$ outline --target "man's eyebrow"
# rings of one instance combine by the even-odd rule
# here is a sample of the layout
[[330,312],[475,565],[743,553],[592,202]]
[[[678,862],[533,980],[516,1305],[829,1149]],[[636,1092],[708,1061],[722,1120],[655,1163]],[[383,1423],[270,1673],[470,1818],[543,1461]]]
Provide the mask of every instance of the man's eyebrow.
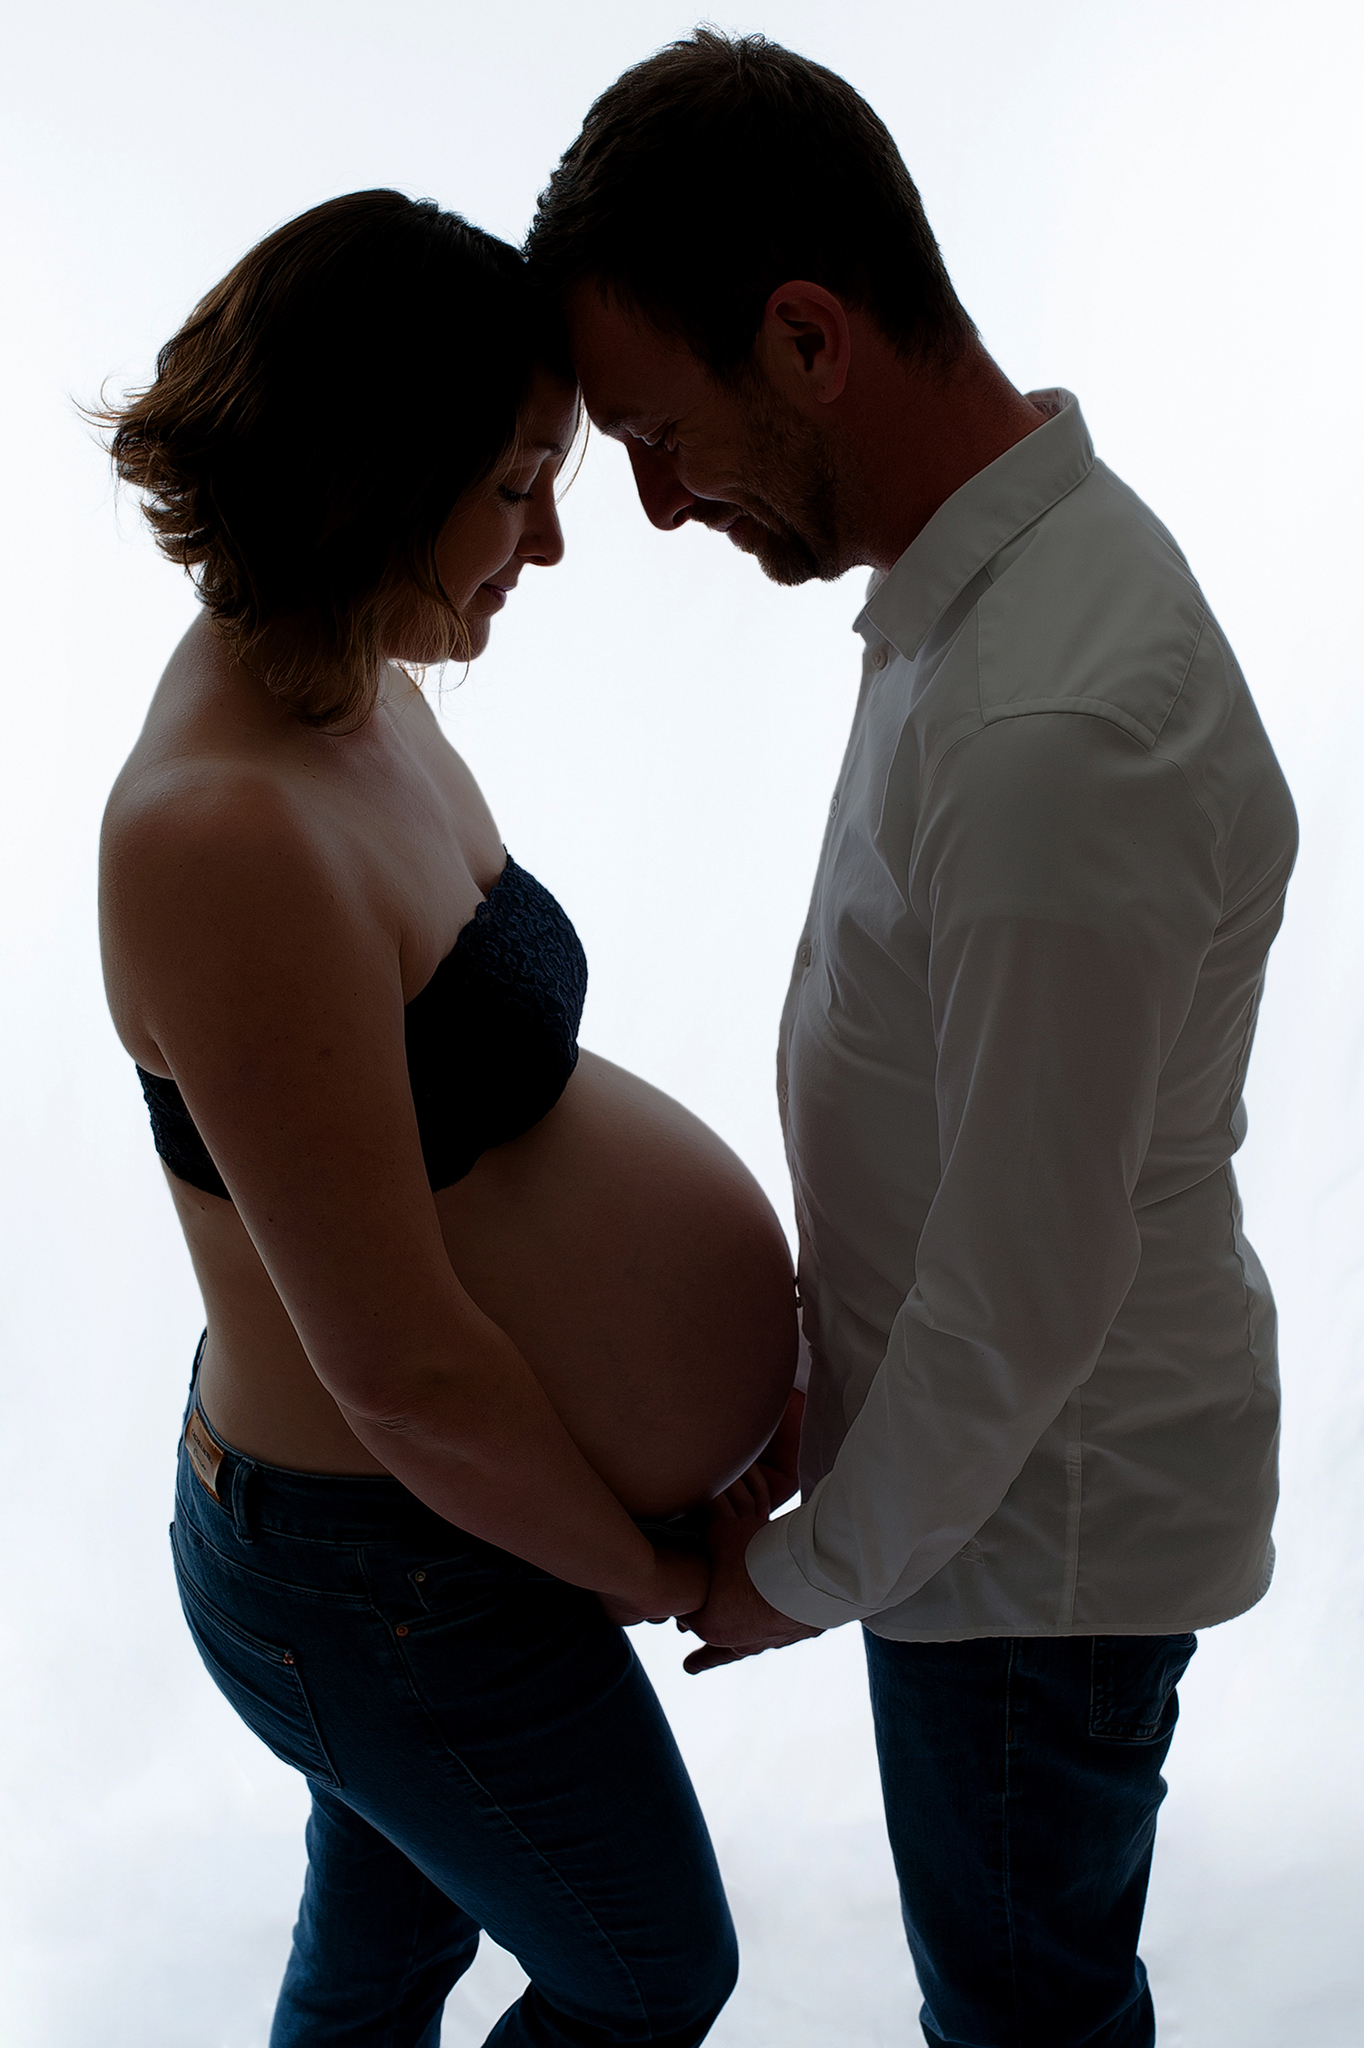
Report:
[[649,416],[644,408],[629,408],[604,415],[595,422],[598,432],[606,436],[615,436],[622,428],[634,433]]

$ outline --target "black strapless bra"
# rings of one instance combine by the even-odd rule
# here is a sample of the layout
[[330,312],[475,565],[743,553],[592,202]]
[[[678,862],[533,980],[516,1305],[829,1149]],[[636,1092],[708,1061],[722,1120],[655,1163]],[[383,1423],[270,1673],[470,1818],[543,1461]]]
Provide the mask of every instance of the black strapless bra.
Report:
[[[431,978],[404,1010],[408,1068],[425,1166],[433,1192],[464,1178],[484,1151],[525,1133],[556,1104],[578,1060],[577,1036],[587,985],[586,959],[573,926],[553,896],[509,857],[500,876]],[[231,1196],[174,1083],[138,1068],[157,1151],[173,1175],[204,1192],[230,1201]]]

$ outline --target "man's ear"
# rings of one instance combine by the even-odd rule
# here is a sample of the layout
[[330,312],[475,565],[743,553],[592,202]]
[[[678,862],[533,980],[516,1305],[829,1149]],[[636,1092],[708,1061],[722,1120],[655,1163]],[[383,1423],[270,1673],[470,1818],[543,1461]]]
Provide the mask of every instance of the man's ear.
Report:
[[850,370],[852,339],[847,313],[840,299],[824,288],[806,280],[783,283],[769,298],[755,343],[755,357],[771,382],[794,402],[828,404],[842,396]]

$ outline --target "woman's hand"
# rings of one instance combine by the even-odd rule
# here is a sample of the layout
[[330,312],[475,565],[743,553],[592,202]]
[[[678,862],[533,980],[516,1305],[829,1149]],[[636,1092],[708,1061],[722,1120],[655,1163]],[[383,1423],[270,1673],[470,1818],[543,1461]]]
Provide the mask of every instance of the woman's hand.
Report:
[[678,1628],[701,1637],[706,1647],[685,1657],[684,1667],[692,1676],[770,1648],[782,1647],[823,1633],[776,1610],[763,1597],[748,1575],[744,1555],[753,1536],[768,1522],[773,1503],[761,1459],[713,1503],[710,1530],[712,1570],[705,1608],[679,1618]]
[[601,1604],[609,1619],[621,1626],[631,1626],[643,1621],[656,1622],[691,1613],[705,1604],[710,1576],[707,1561],[684,1552],[654,1548],[654,1583],[640,1594],[598,1594]]
[[[712,1503],[709,1535],[714,1568],[735,1585],[735,1573],[748,1582],[742,1556],[751,1537],[798,1488],[798,1453],[806,1394],[796,1388],[789,1397],[783,1415],[769,1441],[743,1475]],[[624,1627],[679,1616],[679,1627],[686,1627],[710,1599],[712,1573],[705,1562],[682,1552],[655,1551],[658,1585],[644,1597],[603,1593],[598,1595],[609,1618]],[[718,1648],[696,1652],[686,1661],[689,1672],[707,1669],[745,1653]]]

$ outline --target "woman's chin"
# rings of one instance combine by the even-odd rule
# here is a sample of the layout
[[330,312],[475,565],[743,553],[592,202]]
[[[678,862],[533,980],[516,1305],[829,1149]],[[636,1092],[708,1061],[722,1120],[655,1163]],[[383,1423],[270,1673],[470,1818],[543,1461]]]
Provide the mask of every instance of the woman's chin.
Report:
[[456,652],[452,650],[450,659],[474,660],[485,651],[489,643],[491,624],[491,618],[475,616],[466,620],[468,636],[467,644]]

